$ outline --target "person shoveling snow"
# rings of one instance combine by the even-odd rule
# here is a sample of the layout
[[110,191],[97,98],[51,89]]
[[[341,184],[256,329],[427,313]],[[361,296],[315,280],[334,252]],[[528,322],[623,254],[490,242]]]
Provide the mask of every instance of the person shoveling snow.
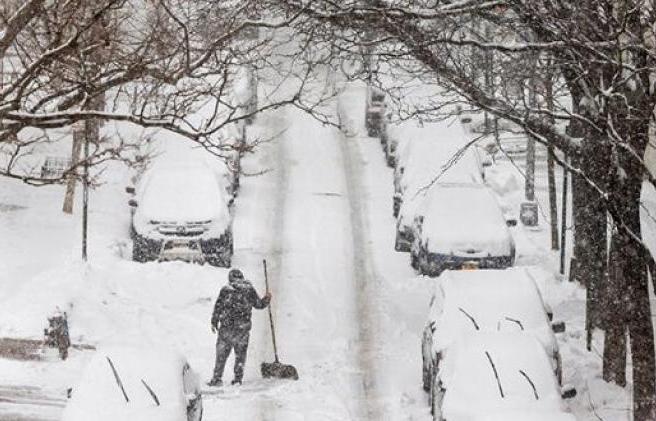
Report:
[[243,273],[237,269],[232,269],[228,276],[228,284],[222,288],[216,301],[211,320],[211,328],[213,333],[219,332],[216,344],[216,360],[213,377],[207,385],[212,386],[221,386],[223,373],[227,359],[232,349],[234,349],[235,357],[233,385],[241,384],[243,376],[251,327],[251,318],[252,308],[263,309],[269,305],[271,298],[271,294],[268,290],[261,299],[251,283],[245,279]]

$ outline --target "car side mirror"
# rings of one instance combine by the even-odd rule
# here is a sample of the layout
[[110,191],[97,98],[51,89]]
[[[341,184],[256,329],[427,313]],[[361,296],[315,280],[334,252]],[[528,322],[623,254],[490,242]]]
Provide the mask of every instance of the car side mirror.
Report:
[[562,399],[571,399],[577,396],[577,390],[572,386],[564,386],[561,390],[561,395]]
[[128,204],[129,206],[134,208],[138,207],[138,204],[136,200],[132,199],[131,198],[128,202]]
[[471,117],[467,116],[462,116],[460,120],[462,124],[466,124],[471,123],[472,119]]
[[566,330],[566,325],[564,321],[559,321],[557,322],[553,322],[552,325],[552,329],[554,333],[564,333]]
[[125,189],[126,193],[131,194],[135,194],[135,188],[132,186],[127,186]]
[[506,225],[509,227],[513,227],[517,225],[517,220],[513,218],[514,219],[510,219],[506,220]]

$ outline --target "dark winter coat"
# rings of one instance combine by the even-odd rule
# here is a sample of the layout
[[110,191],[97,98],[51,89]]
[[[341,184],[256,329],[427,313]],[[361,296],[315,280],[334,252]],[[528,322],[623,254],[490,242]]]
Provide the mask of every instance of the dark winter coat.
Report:
[[222,288],[216,301],[211,321],[212,326],[216,327],[219,322],[222,328],[241,330],[250,330],[251,326],[251,320],[252,308],[263,309],[268,305],[270,300],[267,298],[260,298],[250,282],[242,279],[232,281]]

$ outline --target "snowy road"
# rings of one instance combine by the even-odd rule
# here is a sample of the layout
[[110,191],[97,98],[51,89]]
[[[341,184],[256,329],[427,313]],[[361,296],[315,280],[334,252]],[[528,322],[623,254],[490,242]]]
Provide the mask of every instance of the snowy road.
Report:
[[[359,216],[357,208],[352,206],[340,134],[336,129],[323,127],[301,112],[288,110],[265,120],[269,132],[284,132],[281,138],[271,146],[268,164],[274,167],[267,183],[265,176],[254,180],[253,190],[260,190],[255,201],[248,200],[254,196],[240,197],[240,206],[235,227],[238,236],[236,265],[248,267],[255,272],[252,277],[261,279],[260,257],[268,256],[280,350],[283,362],[294,364],[299,370],[301,378],[298,383],[285,383],[255,395],[245,392],[237,399],[213,401],[210,395],[206,403],[208,419],[220,419],[223,414],[239,415],[239,419],[273,419],[354,420],[377,419],[369,417],[367,390],[371,368],[361,356],[365,355],[367,336],[360,327],[366,324],[365,298],[361,285],[369,280],[362,272],[360,259],[354,259],[359,240],[352,218]],[[252,341],[252,350],[247,373],[247,382],[258,376],[257,365],[261,360],[272,361],[269,336],[264,313],[256,313],[257,322]],[[255,400],[258,405],[246,405],[249,400]],[[246,195],[249,190],[248,184],[243,187]],[[270,203],[261,203],[268,197]]]
[[[208,394],[205,399],[206,420],[396,420],[426,421],[430,416],[419,384],[421,365],[418,343],[428,301],[428,281],[416,278],[408,265],[406,255],[393,252],[394,221],[389,211],[392,184],[390,170],[385,167],[377,139],[345,136],[335,128],[323,126],[302,112],[286,108],[261,116],[249,135],[265,139],[274,137],[246,160],[244,170],[249,173],[270,169],[263,175],[243,178],[234,222],[235,248],[234,266],[240,267],[261,293],[264,289],[261,260],[268,259],[281,361],[297,366],[301,379],[297,382],[260,381],[259,362],[273,360],[266,312],[255,312],[244,386],[221,394]],[[216,294],[226,281],[227,270],[178,262],[138,264],[130,261],[127,232],[129,214],[125,206],[125,171],[113,168],[107,185],[92,195],[91,261],[87,266],[70,257],[55,262],[48,259],[21,278],[3,295],[2,332],[10,336],[39,338],[46,315],[57,305],[67,309],[74,342],[98,344],[118,339],[168,345],[179,349],[207,382],[213,367],[215,336],[210,333],[209,319]],[[0,409],[0,419],[14,419],[18,412],[32,419],[58,419],[66,389],[74,385],[91,353],[74,350],[65,363],[51,357],[41,363],[0,360],[6,386],[39,386],[58,400],[58,406],[15,406]],[[73,244],[78,237],[77,219],[63,218],[49,197],[61,194],[55,189],[27,206],[14,226],[30,232],[28,221],[39,208],[49,209],[43,223],[61,227],[61,237]],[[362,110],[363,91],[357,89],[349,107]],[[232,359],[228,361],[224,380],[231,380]],[[44,254],[55,246],[55,238],[43,244]],[[74,247],[62,253],[76,254]],[[14,236],[29,238],[20,231]]]
[[[399,344],[399,332],[406,329],[404,317],[382,317],[381,305],[394,294],[378,274],[381,268],[376,265],[375,253],[390,249],[388,241],[376,244],[366,200],[376,199],[374,206],[386,210],[387,188],[377,196],[371,194],[365,171],[373,171],[379,186],[391,186],[388,172],[382,164],[373,168],[364,168],[358,138],[347,138],[335,128],[325,127],[300,111],[288,110],[267,117],[261,121],[268,133],[283,132],[281,139],[267,147],[262,162],[274,170],[266,175],[245,181],[244,194],[240,196],[235,231],[239,233],[236,265],[244,267],[256,279],[261,279],[260,258],[268,257],[274,299],[273,306],[282,361],[297,366],[301,379],[297,382],[270,383],[256,380],[259,361],[271,361],[270,339],[264,313],[257,313],[244,390],[219,397],[212,395],[206,397],[207,419],[220,419],[227,414],[236,419],[288,420],[424,420],[429,418],[419,387],[417,328]],[[413,277],[404,258],[392,252],[380,260],[397,268],[388,275]],[[386,232],[393,233],[393,219],[382,217]],[[376,153],[374,139],[363,140],[369,148],[365,153]],[[427,299],[419,292],[419,300],[422,306]]]

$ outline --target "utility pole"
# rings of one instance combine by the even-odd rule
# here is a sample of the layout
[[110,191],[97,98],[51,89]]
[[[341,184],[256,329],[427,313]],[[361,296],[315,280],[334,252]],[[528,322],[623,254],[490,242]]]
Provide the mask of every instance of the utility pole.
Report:
[[[88,213],[90,182],[89,165],[90,167],[90,144],[98,145],[100,141],[100,122],[95,119],[84,119],[84,137],[78,143],[84,142],[83,181],[82,232],[82,259],[86,262],[88,255]],[[95,77],[99,72],[99,68],[103,62],[104,51],[103,47],[95,47],[90,53],[88,57],[83,55],[82,58],[85,62],[81,63],[82,67],[85,71],[85,75],[88,87],[93,94],[92,84]],[[105,107],[105,94],[96,92],[95,95],[87,99],[85,109],[99,111],[103,111]],[[104,37],[105,25],[101,22],[95,22],[90,31],[91,44],[96,43],[100,46],[101,42]]]

